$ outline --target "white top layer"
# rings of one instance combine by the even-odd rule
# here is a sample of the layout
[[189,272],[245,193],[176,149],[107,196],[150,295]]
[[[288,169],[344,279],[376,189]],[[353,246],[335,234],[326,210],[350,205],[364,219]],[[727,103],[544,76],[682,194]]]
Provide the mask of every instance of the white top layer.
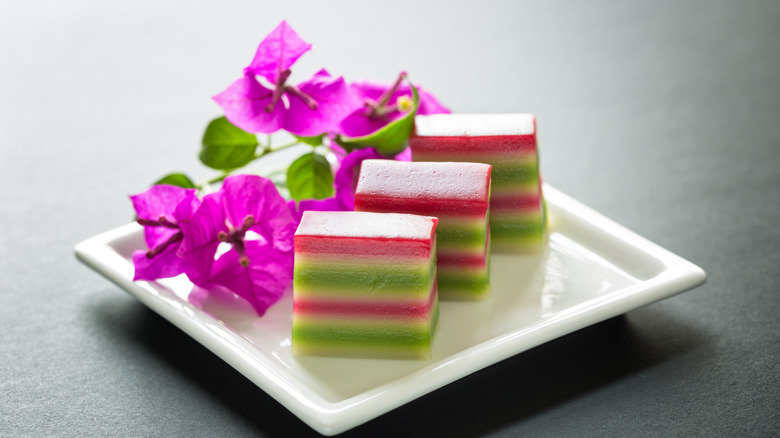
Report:
[[489,196],[490,184],[487,174],[490,168],[488,164],[456,162],[405,162],[379,159],[363,161],[356,191],[362,195],[414,199],[426,199],[471,202],[486,202]]
[[415,129],[416,135],[421,137],[438,136],[452,137],[471,136],[490,136],[529,135],[534,134],[534,116],[530,114],[518,113],[516,114],[447,114],[421,115],[415,117]]
[[333,212],[317,211],[305,211],[295,235],[339,237],[374,238],[394,238],[420,240],[427,240],[431,238],[435,218],[408,214],[360,212],[346,211]]

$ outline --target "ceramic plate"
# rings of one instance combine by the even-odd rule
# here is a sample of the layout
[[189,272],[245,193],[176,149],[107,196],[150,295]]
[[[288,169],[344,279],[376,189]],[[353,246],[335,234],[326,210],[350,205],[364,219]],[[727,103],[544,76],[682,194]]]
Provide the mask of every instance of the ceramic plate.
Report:
[[566,334],[695,287],[706,281],[703,270],[615,223],[551,187],[545,186],[552,231],[546,246],[536,254],[517,256],[494,256],[492,263],[493,297],[481,302],[441,302],[439,327],[431,360],[423,361],[292,357],[290,346],[292,295],[289,291],[262,319],[255,316],[248,304],[224,292],[193,289],[185,276],[156,282],[133,282],[132,250],[145,247],[141,227],[133,223],[99,235],[78,244],[75,249],[78,258],[211,350],[317,431],[326,435],[337,434],[366,422],[412,400],[499,361]]

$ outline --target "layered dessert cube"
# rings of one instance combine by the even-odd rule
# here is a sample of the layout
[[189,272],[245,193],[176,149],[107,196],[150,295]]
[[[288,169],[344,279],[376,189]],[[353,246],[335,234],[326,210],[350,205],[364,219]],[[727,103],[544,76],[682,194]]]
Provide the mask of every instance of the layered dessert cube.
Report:
[[409,359],[430,359],[432,341],[438,322],[438,299],[436,277],[436,236],[437,218],[406,214],[385,214],[365,212],[330,212],[306,211],[294,236],[295,260],[293,282],[294,301],[292,331],[292,352],[297,355],[340,356]]
[[457,161],[486,163],[492,165],[492,190],[490,204],[490,226],[493,251],[499,253],[520,253],[540,248],[546,237],[547,219],[539,173],[539,160],[537,148],[536,122],[533,114],[437,114],[416,117],[414,131],[409,141],[414,161]]
[[442,300],[471,300],[484,298],[490,291],[489,268],[490,231],[488,225],[491,184],[491,166],[480,163],[451,163],[443,162],[429,163],[386,160],[366,160],[362,164],[355,195],[355,211],[396,212],[438,217],[437,234],[437,263],[439,295]]

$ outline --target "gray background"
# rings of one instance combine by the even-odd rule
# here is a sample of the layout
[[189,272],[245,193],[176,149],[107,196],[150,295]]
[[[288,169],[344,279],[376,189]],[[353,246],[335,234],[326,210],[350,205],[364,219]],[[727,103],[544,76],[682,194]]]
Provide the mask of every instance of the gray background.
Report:
[[780,250],[780,3],[751,1],[619,2],[247,2],[159,1],[151,2],[45,1],[1,3],[0,10],[0,279],[0,436],[317,436],[306,425],[207,350],[110,283],[78,263],[71,253],[75,243],[132,220],[127,194],[139,192],[167,171],[184,170],[200,179],[214,175],[196,161],[202,128],[221,111],[209,98],[239,76],[262,38],[284,17],[315,48],[294,67],[294,79],[302,80],[322,66],[349,79],[392,80],[401,68],[457,112],[534,112],[538,118],[544,180],[629,228],[703,267],[710,274],[705,286],[580,331],[490,367],[349,432],[344,436],[687,436],[780,435],[780,386]]

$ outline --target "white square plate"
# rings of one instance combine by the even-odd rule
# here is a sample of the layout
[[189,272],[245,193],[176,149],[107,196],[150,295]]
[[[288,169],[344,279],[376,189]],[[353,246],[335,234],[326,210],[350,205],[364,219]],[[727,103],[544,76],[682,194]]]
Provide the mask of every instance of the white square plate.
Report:
[[317,431],[326,435],[337,434],[366,422],[412,400],[499,361],[579,329],[698,286],[707,278],[702,269],[615,223],[549,186],[544,186],[552,227],[547,245],[538,254],[492,257],[492,297],[482,302],[441,302],[440,324],[430,361],[295,357],[290,354],[292,299],[290,291],[260,319],[246,302],[223,292],[194,289],[184,276],[157,282],[133,282],[132,251],[145,247],[141,227],[131,223],[81,242],[74,248],[78,258],[215,353]]

